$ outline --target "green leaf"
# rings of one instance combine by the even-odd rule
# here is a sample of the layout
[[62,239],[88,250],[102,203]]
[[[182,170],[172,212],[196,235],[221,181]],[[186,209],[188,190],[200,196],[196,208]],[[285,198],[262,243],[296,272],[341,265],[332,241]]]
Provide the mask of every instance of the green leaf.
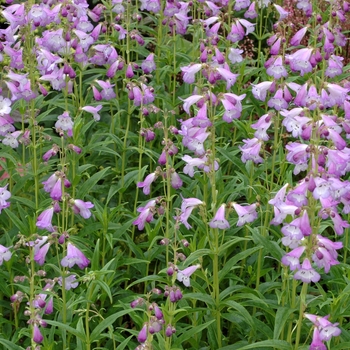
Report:
[[23,235],[28,236],[30,232],[29,231],[29,227],[24,224],[25,223],[21,221],[18,216],[13,213],[10,209],[5,209],[5,211],[9,218],[12,222],[19,230]]
[[91,269],[94,270],[94,271],[99,269],[100,249],[100,241],[99,238],[96,242],[94,249],[93,257],[91,263]]
[[4,339],[0,339],[0,344],[4,345],[5,347],[6,345],[6,349],[17,350],[24,350],[24,348],[19,346],[12,342],[8,340]]
[[177,338],[173,345],[174,347],[179,346],[184,342],[192,337],[196,334],[200,332],[208,327],[213,323],[215,322],[215,319],[213,319],[201,325],[195,327],[191,327],[181,335]]
[[215,301],[210,295],[202,293],[185,293],[183,297],[184,300],[188,299],[189,300],[196,300],[204,302],[208,305],[206,306],[215,306]]
[[234,309],[238,311],[239,314],[251,328],[251,330],[256,331],[255,324],[251,315],[242,305],[232,300],[227,300],[227,301],[220,303],[220,305],[224,305]]
[[350,342],[345,342],[340,344],[339,344],[335,346],[332,346],[331,349],[334,350],[346,350],[350,349]]
[[80,187],[77,198],[83,199],[96,184],[98,181],[105,177],[106,173],[111,170],[109,169],[111,168],[107,167],[96,173],[83,183],[84,184]]
[[91,342],[95,342],[99,340],[102,336],[101,334],[104,329],[112,325],[118,318],[130,313],[130,309],[126,309],[118,312],[106,318],[99,324],[96,327],[92,332],[90,336]]
[[83,341],[87,340],[86,339],[85,334],[78,330],[63,323],[51,320],[45,320],[47,323],[58,328],[58,329],[62,330],[62,329],[77,337]]
[[289,317],[295,310],[285,307],[279,307],[276,313],[275,320],[274,335],[274,339],[278,339],[285,324]]
[[259,247],[254,247],[241,252],[232,257],[231,259],[226,262],[224,266],[219,273],[219,281],[221,281],[226,275],[234,266],[237,262],[244,259],[249,256],[254,254],[256,252],[261,249],[261,246],[257,246]]
[[97,279],[93,281],[94,284],[98,284],[101,288],[102,289],[106,292],[109,298],[111,303],[113,302],[113,300],[111,292],[109,286],[103,281]]
[[240,350],[259,349],[268,347],[275,348],[279,350],[291,350],[293,349],[291,344],[285,341],[277,340],[265,340],[267,341],[263,341],[251,344],[241,347],[242,346],[237,347],[237,345],[231,345],[218,349],[221,350]]
[[130,343],[130,341],[134,336],[132,335],[130,336],[123,341],[117,348],[117,350],[124,350],[126,346]]

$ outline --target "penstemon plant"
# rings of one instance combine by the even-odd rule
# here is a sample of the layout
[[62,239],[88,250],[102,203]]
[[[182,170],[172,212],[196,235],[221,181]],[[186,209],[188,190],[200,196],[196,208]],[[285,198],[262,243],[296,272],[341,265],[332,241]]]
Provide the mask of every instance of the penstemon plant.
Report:
[[149,0],[106,0],[98,1],[74,0],[2,1],[0,39],[0,223],[0,321],[0,349],[62,349],[174,349],[243,349],[338,350],[350,348],[348,317],[349,270],[350,156],[350,97],[348,35],[350,4],[344,0],[320,1],[219,0],[205,1]]

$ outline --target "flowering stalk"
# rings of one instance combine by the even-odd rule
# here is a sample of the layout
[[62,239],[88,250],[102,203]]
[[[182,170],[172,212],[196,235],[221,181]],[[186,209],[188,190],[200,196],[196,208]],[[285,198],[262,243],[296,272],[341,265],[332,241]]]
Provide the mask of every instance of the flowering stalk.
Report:
[[[209,240],[211,243],[211,247],[213,254],[213,297],[215,301],[215,308],[214,315],[216,319],[216,335],[219,349],[222,347],[222,333],[221,322],[220,301],[219,266],[219,246],[220,248],[219,239],[219,229],[216,227],[210,227]],[[216,213],[217,204],[216,173],[214,167],[215,158],[216,154],[216,145],[215,138],[216,140],[215,125],[215,108],[212,103],[211,98],[209,101],[209,119],[211,120],[212,124],[210,132],[211,142],[211,148],[210,161],[212,165],[212,168],[208,175],[211,188],[211,210]]]

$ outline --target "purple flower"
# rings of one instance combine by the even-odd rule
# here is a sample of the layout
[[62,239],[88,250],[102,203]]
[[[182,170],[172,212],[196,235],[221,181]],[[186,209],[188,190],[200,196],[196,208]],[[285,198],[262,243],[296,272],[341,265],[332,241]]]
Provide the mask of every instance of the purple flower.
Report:
[[140,343],[142,343],[146,342],[147,338],[148,329],[147,324],[144,324],[140,332],[139,333],[137,338]]
[[73,210],[75,214],[80,214],[83,218],[87,219],[91,216],[91,212],[89,209],[93,208],[95,206],[90,202],[85,202],[79,199],[76,199],[72,201],[73,205]]
[[167,337],[171,337],[173,333],[172,328],[173,327],[169,324],[170,325],[167,325],[165,333]]
[[88,266],[90,262],[81,251],[72,244],[68,242],[67,250],[67,254],[61,261],[61,265],[65,267],[72,267],[76,264],[81,269],[83,269]]
[[269,140],[269,137],[267,133],[268,128],[271,126],[272,122],[272,115],[270,114],[266,114],[262,116],[261,116],[258,121],[257,123],[251,124],[251,127],[257,131],[254,134],[255,137],[260,140],[267,141]]
[[36,343],[42,343],[43,339],[44,339],[37,324],[34,324],[33,329],[33,341]]
[[62,115],[58,116],[58,119],[56,123],[55,122],[55,127],[57,132],[60,133],[63,131],[66,131],[68,136],[72,137],[73,135],[73,127],[74,123],[69,115],[69,114],[66,110]]
[[253,88],[252,87],[252,92],[255,98],[261,101],[265,101],[267,93],[267,92],[271,87],[273,83],[273,82],[266,81],[258,84],[257,85],[251,84]]
[[278,11],[280,18],[279,16],[279,21],[281,21],[288,17],[289,13],[288,11],[284,10],[281,6],[274,4],[273,4],[277,11]]
[[228,123],[232,123],[233,119],[238,119],[241,115],[242,110],[242,106],[241,101],[245,98],[246,94],[241,95],[239,96],[232,93],[227,93],[223,94],[224,98],[221,101],[225,109],[225,112],[222,119]]
[[283,256],[281,260],[282,264],[283,264],[290,267],[290,268],[293,272],[295,269],[300,269],[300,262],[299,260],[306,248],[305,246],[301,246],[294,249],[290,252]]
[[305,283],[309,283],[312,282],[317,283],[320,279],[320,274],[315,271],[312,267],[310,262],[308,258],[305,258],[300,269],[295,273],[294,278],[294,279],[299,280],[300,280]]
[[157,319],[159,320],[163,319],[163,314],[161,310],[158,306],[158,305],[154,303],[153,306],[154,304],[154,312]]
[[314,325],[319,331],[319,340],[322,341],[328,341],[334,336],[338,336],[342,333],[341,332],[340,328],[338,327],[338,323],[336,323],[332,324],[329,320],[328,322],[329,315],[322,317],[316,315],[305,313],[304,316],[311,321]]
[[300,45],[301,41],[304,37],[308,29],[308,26],[306,26],[304,27],[295,33],[295,35],[291,38],[290,43],[290,45],[295,46],[296,46]]
[[284,93],[282,89],[278,89],[274,96],[275,97],[270,98],[270,99],[268,102],[268,106],[271,108],[273,108],[279,111],[288,107],[288,104],[284,97]]
[[184,103],[183,108],[187,114],[190,114],[190,109],[189,109],[192,105],[196,103],[201,99],[204,97],[201,95],[193,95],[191,96],[190,96],[184,100],[182,100]]
[[18,26],[22,26],[26,24],[26,14],[24,4],[18,5],[20,4],[16,4],[6,7],[2,12],[2,14],[10,24],[10,27],[13,29],[17,27]]
[[155,70],[156,69],[156,65],[154,61],[154,55],[152,52],[151,54],[147,56],[145,60],[142,62],[141,67],[142,69],[145,74],[149,74]]
[[181,207],[180,222],[184,224],[188,230],[189,228],[190,230],[191,226],[187,221],[193,210],[196,206],[204,204],[202,201],[196,198],[183,198],[182,204]]
[[112,63],[117,61],[119,56],[116,50],[112,45],[108,44],[101,44],[97,45],[94,45],[92,48],[94,55],[88,60],[92,63],[97,65],[102,66],[106,64],[112,64]]
[[55,231],[54,230],[52,224],[52,220],[54,209],[54,207],[51,207],[45,210],[38,216],[36,224],[37,227],[42,229],[46,229],[51,232]]
[[11,103],[10,99],[6,98],[5,98],[2,96],[0,96],[0,116],[4,116],[6,114],[10,114],[11,110]]
[[290,55],[286,55],[286,60],[287,58],[290,62],[290,67],[293,71],[300,72],[301,76],[312,71],[312,66],[310,62],[311,55],[313,49],[309,48],[304,48],[298,50],[294,53]]
[[52,314],[54,310],[53,305],[53,297],[50,297],[46,304],[44,312],[46,314]]
[[22,132],[22,131],[17,130],[19,131],[11,132],[13,133],[8,133],[2,141],[3,144],[11,147],[12,148],[17,148],[19,145],[18,138]]
[[182,270],[178,270],[177,275],[177,277],[176,277],[178,281],[183,283],[186,287],[190,287],[190,276],[202,265],[194,265]]
[[143,230],[146,222],[151,222],[153,219],[154,212],[156,203],[156,200],[152,200],[148,202],[145,207],[141,207],[137,209],[138,213],[139,211],[140,213],[139,217],[135,220],[133,221],[133,225],[137,225],[139,230]]
[[[76,276],[77,275],[73,274],[63,278],[65,278],[65,290],[75,289],[79,284],[80,283],[76,281]],[[59,285],[62,286],[62,277],[59,277],[58,280]]]
[[338,336],[342,333],[341,332],[340,328],[337,327],[338,323],[333,324],[327,320],[323,319],[318,321],[320,322],[320,339],[323,341],[328,341],[334,336]]
[[183,182],[180,177],[178,173],[175,172],[175,170],[173,171],[171,171],[171,185],[174,189],[178,189],[182,187],[183,183]]
[[[39,249],[35,249],[36,251],[34,255],[34,261],[35,261],[40,265],[42,266],[45,262],[46,255],[49,249],[50,245],[50,243],[46,243],[41,247]],[[34,247],[36,248],[36,246]]]
[[228,58],[232,64],[239,63],[243,61],[243,57],[241,55],[243,52],[243,50],[234,48],[230,48],[229,51]]
[[[114,83],[113,85],[108,81],[96,80],[96,82],[102,89],[102,91],[100,93],[101,98],[105,99],[106,100],[110,100],[116,98],[116,95],[113,88],[115,85]],[[96,97],[95,98],[97,101]]]
[[98,112],[102,109],[102,105],[99,105],[95,107],[91,106],[88,106],[82,107],[82,111],[83,110],[87,112],[92,114],[95,121],[99,121],[100,120],[100,116]]
[[258,15],[255,9],[255,4],[256,4],[254,0],[250,5],[248,9],[244,14],[245,19],[246,18],[253,19],[257,17]]
[[186,155],[182,157],[182,161],[183,160],[187,163],[184,168],[183,171],[184,173],[190,175],[188,176],[193,177],[194,175],[194,167],[197,167],[203,164],[204,166],[205,162],[206,161],[200,158],[192,158],[191,156],[187,155]]
[[325,70],[325,75],[332,78],[338,75],[342,74],[342,70],[343,66],[342,62],[344,58],[339,56],[331,55],[331,56],[328,61],[328,65],[326,71]]
[[[216,70],[220,75],[227,83],[226,85],[226,89],[229,90],[235,83],[239,75],[238,74],[234,74],[227,69],[218,67],[217,66]],[[243,99],[245,96],[244,94],[244,96]]]
[[51,149],[50,149],[43,155],[43,159],[45,163],[46,162],[52,157],[56,155],[59,150],[59,147],[58,146],[54,144]]
[[[274,77],[275,79],[279,79],[282,77],[287,77],[288,75],[286,68],[283,65],[282,58],[281,56],[277,56],[275,60],[267,67],[266,73],[270,76]],[[273,52],[270,53],[273,54]]]
[[230,227],[229,223],[228,222],[225,218],[225,212],[226,204],[222,204],[217,211],[216,214],[212,220],[210,221],[209,226],[212,228],[216,228],[225,229]]
[[325,273],[329,272],[331,266],[339,264],[339,262],[333,258],[329,251],[326,248],[322,247],[318,247],[315,251],[312,257],[314,263],[320,268],[324,268]]
[[150,193],[150,187],[153,182],[157,179],[158,175],[156,172],[155,172],[148,175],[143,182],[138,182],[137,185],[138,188],[143,188],[143,192],[145,195],[149,195]]
[[295,142],[293,142],[286,145],[286,150],[287,148],[288,153],[286,157],[287,161],[288,161],[296,165],[293,172],[296,176],[301,171],[303,171],[307,169],[308,165],[308,159],[310,155],[308,151],[308,145],[306,144],[302,144]]
[[283,109],[280,113],[281,115],[285,117],[282,122],[282,124],[286,127],[287,131],[292,133],[293,137],[297,138],[302,135],[303,128],[307,123],[311,122],[311,118],[309,118],[305,116],[303,116],[303,108],[294,108],[291,110],[287,110]]
[[191,84],[195,82],[195,74],[201,70],[202,66],[202,64],[191,64],[193,65],[186,66],[181,68],[181,69],[183,73],[183,79],[185,83]]
[[310,345],[309,350],[327,350],[327,346],[321,341],[320,336],[319,330],[316,326],[314,329],[312,341]]
[[238,23],[239,23],[243,25],[246,29],[245,35],[247,35],[254,32],[256,23],[252,23],[244,19],[239,19],[235,22]]
[[10,249],[1,245],[0,246],[0,265],[2,265],[4,261],[9,261],[12,255],[12,253],[8,250]]
[[235,11],[239,11],[246,8],[250,5],[250,0],[239,0],[235,1],[234,9]]
[[0,212],[1,214],[1,210],[10,206],[10,202],[5,202],[11,197],[11,193],[7,190],[8,184],[3,187],[0,187]]
[[237,42],[243,39],[245,35],[244,29],[241,24],[237,21],[234,23],[232,23],[231,28],[231,30],[227,37],[227,40],[231,41],[233,43]]
[[261,144],[262,146],[261,140],[257,139],[258,138],[255,138],[251,139],[246,139],[242,141],[246,144],[244,146],[240,147],[239,147],[242,152],[241,160],[245,163],[249,160],[251,160],[255,163],[262,163],[263,161],[259,154],[261,149]]
[[57,201],[61,200],[62,194],[62,179],[63,178],[59,177],[53,187],[50,193],[50,195],[53,200],[57,200]]
[[245,224],[246,223],[252,222],[258,217],[258,213],[256,211],[256,207],[257,207],[255,203],[245,207],[240,205],[236,203],[232,203],[232,205],[239,217],[238,219],[237,226],[241,226]]

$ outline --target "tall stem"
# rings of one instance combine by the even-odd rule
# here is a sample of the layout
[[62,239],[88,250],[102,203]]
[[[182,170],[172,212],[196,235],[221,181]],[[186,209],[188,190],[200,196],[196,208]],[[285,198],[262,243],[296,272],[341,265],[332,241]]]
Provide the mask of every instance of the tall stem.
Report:
[[295,350],[297,350],[299,345],[301,330],[303,315],[305,308],[306,292],[307,294],[308,283],[305,283],[304,281],[302,288],[300,296],[299,318],[298,320],[297,327],[297,331],[295,343]]

